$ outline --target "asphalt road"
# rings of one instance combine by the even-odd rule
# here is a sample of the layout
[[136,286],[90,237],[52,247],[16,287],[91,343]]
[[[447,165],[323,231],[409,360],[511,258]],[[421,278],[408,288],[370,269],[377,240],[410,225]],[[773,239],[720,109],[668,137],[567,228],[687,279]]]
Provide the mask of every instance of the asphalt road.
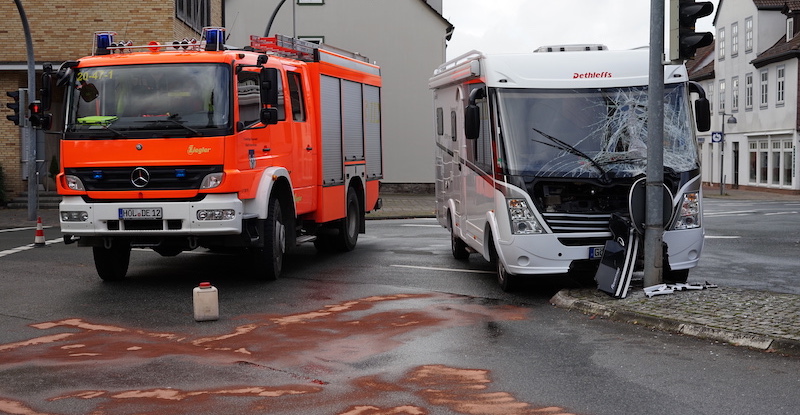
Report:
[[[195,252],[164,259],[149,251],[134,251],[128,280],[120,283],[102,283],[95,274],[90,250],[54,243],[45,248],[12,249],[30,242],[30,231],[0,232],[0,383],[0,412],[26,414],[357,414],[683,414],[795,413],[799,406],[800,360],[613,322],[555,308],[547,301],[557,290],[574,283],[554,279],[528,284],[519,293],[504,293],[495,284],[492,266],[475,256],[465,263],[451,258],[447,232],[430,219],[370,221],[354,252],[338,255],[319,255],[309,245],[287,259],[285,278],[267,284],[248,277],[237,257]],[[191,291],[201,281],[211,281],[220,291],[220,320],[200,323],[193,321]],[[725,238],[710,239],[705,254],[723,267],[707,267],[723,276],[728,265],[722,256],[717,260],[713,241],[730,241]],[[729,235],[717,231],[709,214],[709,235]],[[46,239],[55,240],[60,235],[48,230]]]

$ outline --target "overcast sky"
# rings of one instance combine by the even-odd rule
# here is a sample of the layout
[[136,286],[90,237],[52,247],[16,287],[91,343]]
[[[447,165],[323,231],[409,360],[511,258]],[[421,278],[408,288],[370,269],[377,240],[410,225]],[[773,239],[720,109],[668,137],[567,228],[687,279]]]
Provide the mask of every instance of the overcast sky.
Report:
[[[649,38],[650,1],[646,0],[443,0],[443,16],[455,26],[455,32],[448,43],[447,58],[451,59],[473,49],[485,52],[529,52],[543,45],[597,43],[605,44],[611,49],[628,49],[648,45]],[[713,32],[712,24],[714,13],[698,21],[698,30]],[[712,0],[716,11],[717,0]]]

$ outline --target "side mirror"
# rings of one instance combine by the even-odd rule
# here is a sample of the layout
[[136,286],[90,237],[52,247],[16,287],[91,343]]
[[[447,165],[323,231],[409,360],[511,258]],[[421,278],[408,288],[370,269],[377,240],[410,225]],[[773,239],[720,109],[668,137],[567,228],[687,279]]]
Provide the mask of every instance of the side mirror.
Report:
[[468,139],[473,140],[477,139],[480,135],[481,124],[480,117],[480,108],[475,104],[469,104],[465,109],[465,137]]
[[709,131],[711,127],[711,123],[710,104],[707,98],[703,97],[696,100],[695,103],[695,112],[696,124],[698,131],[703,132]]
[[475,102],[486,97],[486,93],[484,88],[476,88],[470,92],[468,105],[465,109],[465,117],[464,121],[465,137],[471,140],[477,139],[480,135],[481,129],[481,116],[480,109]]
[[266,105],[275,108],[278,106],[278,86],[279,80],[278,73],[278,69],[274,68],[262,68],[260,72],[260,92],[262,105]]
[[262,124],[267,125],[277,124],[278,120],[278,112],[277,108],[272,107],[268,108],[262,108],[260,112],[260,120]]
[[43,63],[43,73],[41,79],[40,98],[41,106],[43,111],[49,111],[51,106],[52,100],[52,85],[53,75],[52,64],[48,63]]

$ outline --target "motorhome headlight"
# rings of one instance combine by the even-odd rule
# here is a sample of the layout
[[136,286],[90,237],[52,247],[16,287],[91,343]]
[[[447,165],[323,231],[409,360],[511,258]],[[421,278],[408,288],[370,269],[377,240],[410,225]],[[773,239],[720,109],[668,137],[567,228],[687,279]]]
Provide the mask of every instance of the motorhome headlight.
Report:
[[535,217],[527,202],[523,199],[507,199],[507,207],[511,223],[511,229],[513,234],[536,234],[544,232],[542,228]]
[[218,187],[223,181],[224,173],[218,172],[220,173],[212,173],[205,176],[201,184],[200,189],[210,189]]
[[198,210],[196,214],[197,219],[201,221],[216,220],[216,221],[225,220],[231,220],[235,219],[236,215],[235,210],[231,209],[204,209],[202,210]]
[[71,175],[66,175],[65,178],[66,183],[68,188],[72,190],[80,191],[84,191],[86,189],[85,188],[82,182],[77,176]]
[[699,198],[699,194],[696,192],[684,194],[680,207],[678,218],[676,220],[674,229],[690,229],[699,228],[701,225],[701,212]]

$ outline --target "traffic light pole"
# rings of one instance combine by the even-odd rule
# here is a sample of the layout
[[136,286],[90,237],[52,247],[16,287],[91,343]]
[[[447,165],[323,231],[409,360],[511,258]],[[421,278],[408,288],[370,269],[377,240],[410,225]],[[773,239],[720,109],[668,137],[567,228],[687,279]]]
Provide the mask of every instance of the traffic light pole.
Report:
[[644,246],[644,286],[648,287],[660,284],[663,280],[663,185],[664,85],[664,28],[665,6],[663,0],[651,0],[649,63],[647,160],[646,175],[646,200]]
[[[28,122],[26,127],[23,127],[27,132],[23,134],[23,138],[27,137],[27,148],[24,144],[22,147],[28,149],[25,159],[27,160],[28,192],[28,220],[32,221],[37,220],[38,196],[38,186],[36,162],[36,142],[37,132]],[[23,27],[26,41],[27,61],[28,99],[29,103],[35,101],[36,89],[36,79],[34,55],[31,33],[26,14],[20,0],[15,1]],[[20,108],[20,116],[24,116],[24,112],[27,108]]]

